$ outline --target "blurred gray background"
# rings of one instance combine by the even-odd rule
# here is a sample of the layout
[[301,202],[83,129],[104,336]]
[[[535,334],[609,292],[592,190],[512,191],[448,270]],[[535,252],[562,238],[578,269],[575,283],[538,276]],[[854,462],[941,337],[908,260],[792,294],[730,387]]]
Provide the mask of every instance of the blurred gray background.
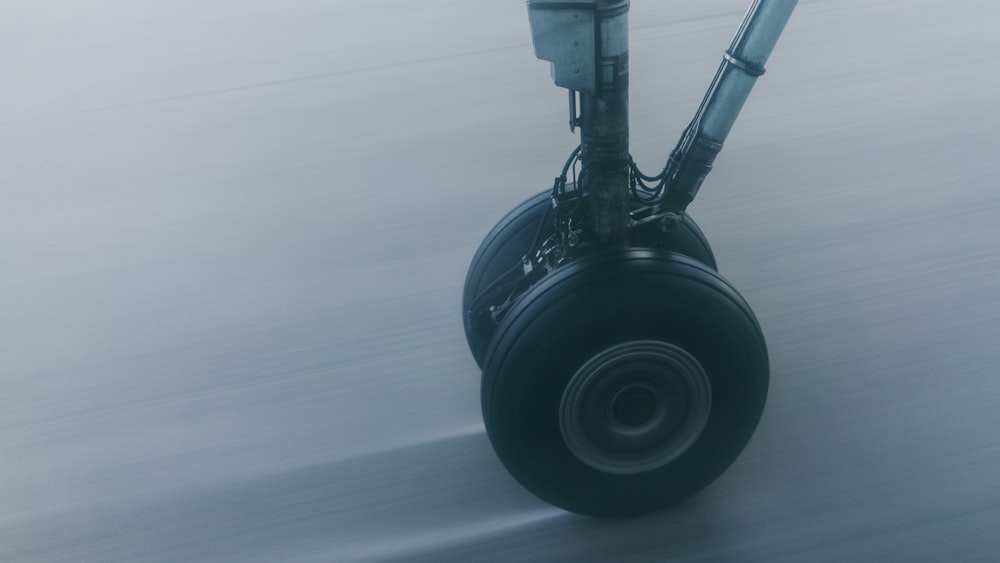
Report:
[[[769,342],[773,373],[768,407],[750,447],[721,479],[693,499],[660,514],[626,521],[599,521],[566,514],[531,497],[507,475],[491,451],[479,417],[479,374],[464,342],[459,306],[465,268],[481,238],[503,212],[549,184],[577,139],[567,131],[566,97],[533,55],[524,4],[521,0],[33,0],[0,7],[0,561],[725,560],[894,561],[997,560],[1000,555],[1000,194],[997,190],[1000,4],[990,0],[802,0],[691,212],[711,239],[721,269],[754,307]],[[644,170],[657,171],[692,115],[749,1],[673,2],[635,0],[631,14],[632,152]]]

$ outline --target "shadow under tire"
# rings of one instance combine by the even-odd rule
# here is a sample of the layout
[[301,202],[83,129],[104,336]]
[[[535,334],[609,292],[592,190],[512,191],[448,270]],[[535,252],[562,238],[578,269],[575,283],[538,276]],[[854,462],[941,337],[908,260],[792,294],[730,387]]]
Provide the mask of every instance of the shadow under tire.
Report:
[[[473,257],[466,275],[463,291],[462,304],[465,333],[470,350],[480,368],[493,333],[473,326],[468,314],[474,306],[476,300],[499,279],[512,270],[521,268],[522,259],[536,243],[544,240],[554,232],[554,218],[550,212],[550,190],[546,190],[527,199],[504,216],[484,238]],[[702,263],[714,270],[717,266],[713,252],[703,232],[688,214],[683,220],[669,235],[650,228],[643,229],[637,237],[636,245],[681,253]]]
[[607,517],[627,517],[662,509],[702,490],[729,467],[747,444],[763,411],[768,388],[769,366],[765,340],[753,312],[735,289],[708,266],[677,253],[637,249],[612,251],[570,263],[529,290],[501,323],[484,360],[481,397],[484,422],[493,448],[510,473],[528,490],[549,503],[579,514]]

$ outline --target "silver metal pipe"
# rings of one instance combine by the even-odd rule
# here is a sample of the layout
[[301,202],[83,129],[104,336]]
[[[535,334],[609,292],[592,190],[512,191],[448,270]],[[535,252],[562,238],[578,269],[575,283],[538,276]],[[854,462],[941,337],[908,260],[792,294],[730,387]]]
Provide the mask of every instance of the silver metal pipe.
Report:
[[662,211],[681,212],[694,198],[721,148],[758,77],[764,73],[764,66],[796,5],[798,0],[754,0],[728,50],[695,116],[685,131],[669,159],[665,172],[667,196],[664,200]]

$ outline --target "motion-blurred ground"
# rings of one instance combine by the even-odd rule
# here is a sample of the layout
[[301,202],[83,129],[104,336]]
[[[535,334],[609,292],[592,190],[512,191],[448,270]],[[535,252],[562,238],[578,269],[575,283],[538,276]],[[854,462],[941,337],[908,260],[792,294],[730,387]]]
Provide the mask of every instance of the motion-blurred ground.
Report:
[[[495,460],[480,424],[477,372],[461,333],[459,302],[465,268],[482,235],[509,208],[547,185],[576,141],[567,130],[565,99],[532,53],[523,1],[491,1],[37,0],[0,7],[0,561],[329,561],[376,559],[492,560],[996,560],[1000,553],[1000,194],[997,190],[999,4],[984,0],[803,0],[692,210],[715,247],[721,270],[753,304],[770,342],[773,390],[762,423],[744,455],[715,485],[666,513],[627,522],[594,521],[562,513],[524,493]],[[657,170],[693,112],[748,2],[635,2],[632,12],[632,151],[645,170]]]

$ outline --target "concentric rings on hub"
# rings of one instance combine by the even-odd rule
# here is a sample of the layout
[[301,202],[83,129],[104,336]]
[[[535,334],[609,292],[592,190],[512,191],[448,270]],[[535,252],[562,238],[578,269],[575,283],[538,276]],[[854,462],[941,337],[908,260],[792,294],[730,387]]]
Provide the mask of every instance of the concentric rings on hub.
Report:
[[707,375],[697,360],[682,348],[669,343],[651,340],[640,340],[622,343],[603,350],[581,366],[568,383],[561,398],[559,417],[560,429],[566,445],[579,460],[594,469],[613,474],[632,474],[646,472],[664,466],[687,450],[703,431],[711,410],[711,386]]

